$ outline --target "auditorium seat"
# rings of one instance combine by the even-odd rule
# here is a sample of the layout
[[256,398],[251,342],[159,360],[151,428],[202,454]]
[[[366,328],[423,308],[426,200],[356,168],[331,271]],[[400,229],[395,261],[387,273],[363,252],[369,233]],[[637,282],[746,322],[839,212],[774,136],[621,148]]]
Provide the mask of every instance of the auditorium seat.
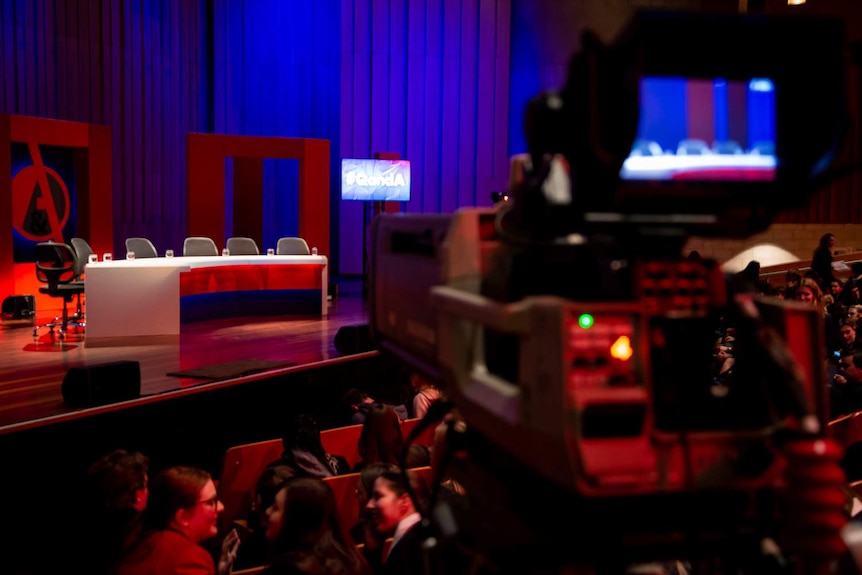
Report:
[[[225,509],[219,518],[220,532],[225,533],[236,519],[243,517],[250,511],[256,483],[267,464],[279,458],[282,452],[282,442],[280,438],[229,447],[225,453],[218,485],[219,497]],[[322,430],[320,434],[321,443],[327,453],[346,457],[351,469],[359,462],[358,443],[362,428],[360,424]],[[428,430],[421,434],[417,441],[430,447],[433,440],[434,425]],[[419,420],[413,419],[402,422],[402,431],[405,438]],[[415,468],[430,481],[430,468]],[[353,493],[353,503],[356,508],[355,493]]]
[[351,473],[343,475],[324,478],[324,480],[332,490],[335,499],[336,509],[343,527],[348,531],[357,522],[359,515],[358,501],[356,492],[358,483],[360,478],[360,473]]
[[[226,451],[223,460],[221,473],[219,477],[219,497],[225,508],[219,519],[220,529],[227,530],[235,519],[245,516],[250,510],[254,495],[254,489],[257,481],[267,464],[279,458],[282,453],[282,440],[278,438],[258,442],[233,446]],[[333,454],[342,455],[347,458],[351,468],[359,461],[358,450],[358,440],[362,425],[352,425],[321,431],[321,443],[326,451]]]
[[235,519],[246,517],[251,509],[254,495],[254,489],[258,479],[268,463],[278,459],[282,452],[282,439],[269,440],[230,447],[225,453],[218,485],[219,498],[225,508],[219,518],[219,528],[221,533],[227,533]]
[[[414,442],[424,445],[430,449],[433,445],[435,430],[439,423],[435,423],[421,433]],[[412,418],[403,421],[401,425],[402,434],[406,443],[410,434],[420,421],[420,418]]]
[[351,469],[361,460],[358,451],[358,443],[362,428],[362,424],[352,425],[322,430],[320,434],[321,443],[327,453],[334,455],[340,455],[346,458]]

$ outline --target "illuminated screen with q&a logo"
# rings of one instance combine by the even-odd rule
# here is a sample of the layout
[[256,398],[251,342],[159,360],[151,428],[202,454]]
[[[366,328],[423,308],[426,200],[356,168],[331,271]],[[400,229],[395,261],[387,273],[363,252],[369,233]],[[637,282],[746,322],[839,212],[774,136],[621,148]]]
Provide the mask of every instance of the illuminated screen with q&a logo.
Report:
[[348,159],[342,159],[342,177],[341,200],[380,201],[390,201],[405,202],[410,200],[410,162],[406,160]]

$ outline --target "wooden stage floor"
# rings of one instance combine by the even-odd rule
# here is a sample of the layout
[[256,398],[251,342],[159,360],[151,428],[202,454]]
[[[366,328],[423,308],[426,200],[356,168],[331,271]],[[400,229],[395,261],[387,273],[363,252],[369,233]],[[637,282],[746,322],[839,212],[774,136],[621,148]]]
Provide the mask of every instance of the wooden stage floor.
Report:
[[[366,306],[357,280],[354,287],[342,285],[339,296],[330,302],[328,317],[303,316],[254,317],[211,320],[183,325],[178,344],[148,344],[144,337],[137,345],[117,347],[86,347],[85,336],[70,332],[65,342],[54,340],[42,329],[37,341],[32,336],[33,321],[9,320],[0,323],[0,434],[70,418],[84,417],[112,406],[82,409],[65,406],[61,392],[61,384],[69,368],[124,360],[139,361],[141,369],[141,399],[135,401],[151,401],[219,386],[238,385],[255,378],[275,376],[295,370],[308,369],[316,364],[348,360],[334,346],[335,335],[341,326],[367,323]],[[182,378],[166,375],[171,372],[248,359],[296,363],[292,366],[227,381]],[[38,323],[45,321],[54,310],[39,312]]]

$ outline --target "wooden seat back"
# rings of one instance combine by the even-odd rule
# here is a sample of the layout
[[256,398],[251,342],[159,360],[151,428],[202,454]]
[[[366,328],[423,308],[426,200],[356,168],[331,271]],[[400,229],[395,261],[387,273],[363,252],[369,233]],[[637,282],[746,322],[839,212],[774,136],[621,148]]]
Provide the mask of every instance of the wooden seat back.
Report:
[[220,501],[224,504],[224,509],[219,518],[219,528],[221,533],[226,533],[231,527],[234,520],[247,517],[255,496],[255,485],[267,464],[279,458],[282,452],[282,443],[280,439],[275,439],[230,447],[225,453],[218,487]]

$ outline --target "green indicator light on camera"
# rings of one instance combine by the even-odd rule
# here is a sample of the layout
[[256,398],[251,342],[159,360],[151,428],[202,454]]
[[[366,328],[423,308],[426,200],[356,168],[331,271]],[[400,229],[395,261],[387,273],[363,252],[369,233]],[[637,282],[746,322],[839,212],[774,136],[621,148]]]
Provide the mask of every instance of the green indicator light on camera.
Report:
[[581,314],[578,320],[579,326],[584,329],[590,329],[594,324],[594,319],[592,315],[588,314]]

